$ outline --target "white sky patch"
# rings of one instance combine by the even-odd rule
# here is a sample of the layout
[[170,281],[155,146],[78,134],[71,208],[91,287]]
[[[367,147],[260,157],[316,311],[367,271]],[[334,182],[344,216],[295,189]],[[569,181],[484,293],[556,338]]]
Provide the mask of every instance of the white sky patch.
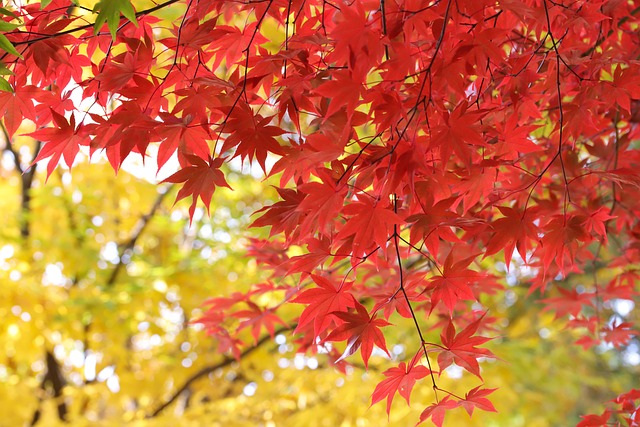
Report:
[[96,377],[96,373],[97,357],[93,352],[89,351],[85,357],[84,366],[84,376],[87,381],[93,381]]
[[63,267],[62,263],[58,263],[52,264],[48,264],[45,268],[42,279],[42,283],[46,286],[65,286],[67,281],[63,273]]
[[635,307],[635,303],[631,300],[621,299],[614,299],[611,303],[613,310],[618,314],[623,317],[628,316]]
[[255,394],[257,390],[257,384],[254,382],[249,382],[243,389],[243,394],[246,396],[250,396],[248,397],[255,395]]
[[463,373],[463,369],[456,365],[450,365],[450,366],[446,368],[445,372],[449,378],[453,379],[457,379],[461,378]]
[[101,382],[105,381],[113,375],[115,371],[115,367],[113,366],[107,366],[100,371],[97,376],[97,380]]
[[118,247],[115,242],[110,241],[103,246],[101,250],[101,254],[102,258],[110,262],[115,264],[119,262],[119,256]]
[[109,389],[112,393],[118,393],[120,390],[119,378],[118,375],[113,375],[107,379],[106,384]]

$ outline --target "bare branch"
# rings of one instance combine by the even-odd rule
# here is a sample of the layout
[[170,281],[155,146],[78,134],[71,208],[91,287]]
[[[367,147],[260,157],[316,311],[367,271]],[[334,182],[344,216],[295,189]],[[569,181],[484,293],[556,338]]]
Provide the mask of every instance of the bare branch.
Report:
[[121,245],[120,246],[119,260],[112,271],[106,283],[108,286],[112,286],[115,282],[118,275],[125,263],[124,259],[127,254],[128,256],[135,246],[138,240],[155,214],[162,204],[163,200],[169,192],[169,187],[159,193],[154,203],[148,213],[142,216],[138,221],[134,228],[128,241]]
[[[183,392],[187,391],[192,384],[201,378],[217,370],[225,367],[236,361],[236,359],[227,355],[223,360],[216,364],[204,367],[189,377],[182,386],[177,389],[170,397],[150,414],[145,418],[152,418],[158,416],[161,412],[175,401]],[[267,334],[259,339],[254,346],[246,349],[241,353],[239,359],[242,359],[259,348],[271,339],[271,335]],[[280,327],[274,331],[274,335],[293,329],[293,325],[286,327]]]

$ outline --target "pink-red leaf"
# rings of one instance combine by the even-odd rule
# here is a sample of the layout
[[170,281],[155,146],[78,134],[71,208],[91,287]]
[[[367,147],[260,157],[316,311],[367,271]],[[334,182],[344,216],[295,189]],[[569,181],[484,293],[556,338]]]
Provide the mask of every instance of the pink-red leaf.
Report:
[[481,357],[490,358],[495,357],[490,350],[476,347],[492,339],[481,336],[474,336],[483,318],[481,317],[470,324],[456,335],[454,323],[450,321],[441,335],[442,344],[445,349],[438,355],[438,362],[441,372],[453,363],[454,363],[473,374],[481,378],[479,365],[477,359]]
[[389,415],[394,396],[397,392],[405,399],[408,406],[410,403],[410,395],[416,381],[430,374],[429,368],[416,364],[424,354],[421,349],[412,359],[409,363],[402,362],[396,367],[388,369],[383,373],[387,378],[380,382],[376,387],[372,395],[372,405],[387,397],[387,402],[386,410]]
[[383,333],[380,328],[391,324],[383,319],[378,319],[374,316],[370,316],[366,309],[363,305],[356,301],[355,304],[356,312],[334,312],[333,314],[344,322],[330,333],[325,340],[329,342],[334,341],[347,341],[347,346],[344,352],[338,361],[342,360],[353,354],[360,348],[365,367],[368,367],[368,361],[375,345],[389,355]]
[[294,303],[307,304],[299,319],[296,333],[303,329],[309,323],[313,322],[314,326],[314,335],[317,336],[328,328],[333,321],[332,313],[341,312],[345,312],[350,308],[355,307],[356,301],[352,294],[349,291],[354,282],[345,282],[336,286],[324,277],[316,275],[311,275],[312,279],[319,286],[314,288],[306,290],[291,301]]
[[453,399],[449,396],[445,396],[444,398],[437,403],[432,404],[423,411],[420,416],[418,425],[430,419],[434,423],[436,427],[442,427],[444,420],[446,412],[453,409],[457,408],[459,406],[459,402]]
[[187,160],[192,164],[175,173],[162,182],[181,183],[185,183],[179,191],[176,198],[176,202],[190,195],[192,196],[192,203],[189,209],[190,217],[193,218],[194,213],[198,197],[201,199],[209,211],[211,200],[216,187],[224,187],[231,188],[226,181],[224,175],[219,168],[223,164],[225,159],[220,157],[206,161],[199,157],[194,155],[186,155]]
[[465,394],[465,399],[460,401],[459,403],[467,412],[471,416],[475,408],[486,411],[493,412],[497,412],[497,411],[489,399],[485,397],[492,393],[498,389],[481,389],[481,386],[477,386]]

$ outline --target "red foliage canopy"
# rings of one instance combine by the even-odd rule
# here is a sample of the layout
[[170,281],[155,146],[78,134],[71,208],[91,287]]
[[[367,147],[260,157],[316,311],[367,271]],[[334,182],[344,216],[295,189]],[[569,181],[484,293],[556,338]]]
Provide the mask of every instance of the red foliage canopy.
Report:
[[[172,0],[136,12],[129,0],[99,1],[97,24],[86,24],[88,15],[69,0],[51,0],[4,12],[3,62],[11,72],[0,93],[0,113],[9,139],[26,119],[39,129],[30,135],[45,142],[36,160],[49,159],[49,175],[61,158],[70,167],[79,152],[104,152],[116,170],[133,153],[156,156],[159,169],[176,153],[182,168],[166,181],[183,184],[177,199],[192,196],[192,216],[198,197],[208,205],[217,186],[226,186],[224,163],[235,158],[257,162],[267,174],[280,176],[280,201],[262,209],[253,226],[271,226],[271,238],[254,242],[252,253],[264,268],[274,268],[272,280],[233,300],[217,299],[202,320],[222,349],[238,356],[244,343],[237,333],[250,326],[255,341],[263,328],[273,334],[280,306],[258,306],[256,295],[285,290],[285,301],[304,305],[299,319],[294,319],[300,351],[315,351],[320,344],[339,357],[333,342],[348,343],[342,359],[359,351],[366,365],[374,345],[386,351],[384,333],[394,312],[413,319],[418,339],[410,353],[421,356],[384,372],[387,377],[375,390],[372,401],[391,400],[396,392],[408,401],[415,381],[428,381],[435,391],[434,402],[421,416],[441,425],[446,411],[458,407],[494,411],[487,388],[475,388],[462,397],[437,387],[435,373],[454,363],[480,377],[478,358],[492,357],[479,333],[491,325],[479,301],[503,287],[501,278],[487,269],[484,258],[502,252],[506,270],[528,266],[530,292],[555,286],[554,279],[608,264],[620,271],[609,284],[588,283],[588,292],[564,289],[543,301],[585,333],[580,345],[591,346],[604,342],[624,347],[637,332],[637,325],[619,320],[608,323],[608,301],[638,296],[633,265],[640,262],[640,39],[637,3],[617,0],[436,0],[270,0],[266,1]],[[169,31],[160,29],[154,13],[170,5],[182,7],[183,15]],[[235,331],[220,327],[221,314],[243,320]],[[604,425],[612,412],[585,418],[583,425]],[[441,342],[425,341],[425,329],[442,328]],[[276,26],[284,37],[269,41],[263,29]],[[633,423],[634,405],[621,405]],[[300,278],[295,284],[285,285],[281,276]],[[304,253],[290,258],[288,249],[295,247]],[[437,353],[437,369],[425,355]],[[621,403],[637,400],[637,395],[621,397]]]

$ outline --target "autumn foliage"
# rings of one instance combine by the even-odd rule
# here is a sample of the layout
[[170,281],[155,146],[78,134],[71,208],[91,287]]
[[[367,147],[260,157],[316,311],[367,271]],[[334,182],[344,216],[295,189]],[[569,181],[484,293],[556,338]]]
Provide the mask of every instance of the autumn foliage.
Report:
[[[130,156],[144,156],[160,170],[180,166],[164,181],[179,185],[177,200],[191,197],[191,216],[200,201],[215,207],[215,188],[228,186],[226,164],[237,158],[270,176],[280,199],[255,213],[253,228],[268,227],[269,238],[253,238],[248,253],[273,274],[246,293],[212,297],[201,320],[222,351],[239,358],[267,332],[291,330],[299,352],[324,353],[341,369],[360,360],[366,367],[375,356],[390,357],[385,333],[401,318],[411,319],[404,361],[389,360],[384,379],[372,392],[371,404],[386,400],[388,412],[397,393],[409,404],[412,389],[419,386],[433,388],[433,402],[417,421],[442,425],[448,410],[492,411],[490,378],[482,378],[482,361],[497,358],[486,346],[500,321],[483,305],[488,295],[500,296],[508,286],[504,276],[516,274],[529,293],[576,331],[576,351],[604,345],[622,349],[637,339],[638,325],[616,314],[612,305],[617,300],[637,300],[640,246],[640,4],[631,0],[552,1],[548,0],[334,0],[265,0],[261,1],[171,0],[156,4],[125,0],[103,0],[89,6],[70,0],[50,0],[2,9],[0,48],[4,50],[0,98],[0,114],[9,140],[27,120],[35,129],[28,134],[43,143],[35,162],[47,161],[48,175],[62,162],[70,168],[80,153],[95,158],[104,154],[116,172]],[[601,415],[586,415],[581,426],[639,425],[637,389],[617,397]],[[441,373],[454,364],[487,383],[468,390],[448,390],[437,385]],[[167,7],[180,8],[172,27],[160,27],[154,13]],[[572,287],[565,278],[583,276],[581,287]],[[606,281],[599,280],[602,267],[614,272]],[[281,313],[295,307],[296,317]]]

